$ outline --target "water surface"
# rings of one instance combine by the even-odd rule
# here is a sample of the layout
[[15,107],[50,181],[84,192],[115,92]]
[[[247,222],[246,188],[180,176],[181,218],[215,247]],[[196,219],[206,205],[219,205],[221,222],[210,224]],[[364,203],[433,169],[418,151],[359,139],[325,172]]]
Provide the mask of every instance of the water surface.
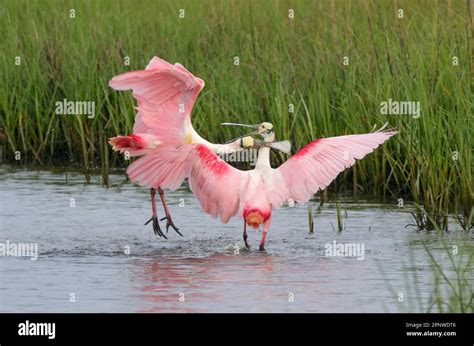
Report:
[[[155,236],[150,226],[143,223],[152,216],[148,190],[124,182],[124,175],[111,175],[111,187],[105,190],[97,181],[86,185],[82,175],[41,171],[11,170],[3,167],[0,171],[1,221],[0,242],[37,243],[39,254],[37,261],[24,257],[0,257],[0,312],[349,312],[416,311],[416,306],[407,301],[415,298],[409,289],[411,278],[415,272],[421,298],[428,298],[432,293],[432,273],[429,260],[421,242],[426,240],[434,252],[442,256],[441,244],[435,234],[416,231],[405,226],[412,222],[409,214],[394,203],[383,204],[345,199],[342,207],[347,211],[346,228],[343,232],[336,232],[336,210],[334,204],[326,203],[319,212],[314,212],[315,232],[309,235],[307,205],[297,205],[274,210],[272,225],[267,239],[266,252],[259,252],[257,247],[262,232],[250,229],[249,236],[252,248],[249,252],[242,248],[242,218],[233,218],[226,226],[203,213],[196,199],[186,188],[167,194],[174,221],[184,234],[183,238],[170,230],[167,241]],[[325,256],[325,245],[332,242],[365,244],[364,259]],[[457,232],[449,232],[446,239],[453,242]],[[404,301],[399,303],[397,293],[404,293]]]

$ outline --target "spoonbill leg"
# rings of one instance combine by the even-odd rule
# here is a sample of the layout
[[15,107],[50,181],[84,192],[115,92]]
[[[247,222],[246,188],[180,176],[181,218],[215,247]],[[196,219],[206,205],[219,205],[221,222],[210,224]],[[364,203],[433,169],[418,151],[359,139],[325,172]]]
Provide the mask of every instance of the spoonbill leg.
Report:
[[152,221],[153,221],[153,229],[155,234],[160,236],[161,237],[167,238],[163,233],[161,230],[157,216],[156,204],[156,200],[155,196],[157,191],[153,188],[151,188],[150,191],[151,195],[152,207],[152,217],[144,224],[146,225]]
[[263,232],[259,247],[260,252],[261,251],[265,251],[265,248],[264,248],[266,236],[268,232],[271,222],[271,216],[264,224]]
[[173,222],[171,218],[171,216],[166,200],[164,192],[159,186],[158,190],[166,216],[159,221],[161,221],[165,219],[167,220],[166,227],[166,231],[167,233],[170,226],[173,228],[174,232],[175,231],[181,236],[183,236],[181,232],[179,232],[179,228],[176,227]]
[[247,227],[246,221],[244,218],[244,224],[243,237],[245,244],[245,246],[248,250],[250,247],[250,246],[247,241],[248,235],[247,237],[246,225]]

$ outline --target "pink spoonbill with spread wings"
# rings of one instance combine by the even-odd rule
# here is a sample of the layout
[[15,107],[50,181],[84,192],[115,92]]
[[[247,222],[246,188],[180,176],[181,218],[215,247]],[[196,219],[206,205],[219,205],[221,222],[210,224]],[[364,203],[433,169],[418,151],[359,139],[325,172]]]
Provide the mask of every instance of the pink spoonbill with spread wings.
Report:
[[[263,224],[263,232],[258,249],[264,250],[266,237],[270,227],[273,210],[291,201],[306,203],[318,190],[326,188],[338,174],[375,149],[397,132],[381,130],[369,133],[317,139],[308,144],[276,169],[270,166],[270,148],[284,151],[288,149],[286,142],[276,142],[273,124],[266,122],[256,125],[230,124],[254,128],[254,132],[226,144],[213,144],[200,137],[192,127],[189,113],[204,82],[191,74],[180,65],[171,65],[155,57],[146,70],[126,73],[111,80],[110,85],[119,90],[132,89],[138,102],[138,109],[133,135],[115,137],[110,140],[115,150],[126,151],[135,156],[144,155],[128,167],[127,172],[131,180],[153,189],[166,188],[174,189],[180,186],[184,179],[188,178],[190,188],[199,201],[204,211],[226,223],[232,216],[241,215],[244,221],[243,235],[245,246],[249,247],[247,239],[247,226],[258,228]],[[259,149],[255,169],[244,171],[234,168],[219,157],[221,152],[239,150],[253,148]],[[162,199],[167,217],[169,212],[163,197]],[[156,219],[156,209],[153,201],[153,214]]]
[[[116,76],[110,80],[109,85],[116,90],[126,90],[131,89],[138,104],[133,131],[132,135],[112,137],[109,142],[115,150],[123,152],[129,157],[143,156],[128,167],[127,173],[131,181],[139,181],[142,185],[150,188],[152,204],[152,216],[146,224],[152,222],[154,233],[167,239],[161,229],[158,220],[156,204],[156,190],[159,193],[165,214],[167,232],[170,227],[182,236],[172,220],[165,196],[164,189],[177,189],[186,177],[186,165],[169,161],[165,163],[162,159],[167,150],[184,144],[197,143],[202,144],[218,155],[229,154],[242,150],[240,137],[225,144],[214,144],[201,137],[194,129],[191,122],[191,112],[197,97],[205,84],[203,80],[196,77],[179,63],[173,65],[162,59],[155,57],[150,61],[145,70],[133,71]],[[275,148],[284,151],[289,151],[287,142],[272,144]]]
[[338,174],[372,151],[394,134],[393,131],[378,131],[370,133],[318,139],[309,143],[279,167],[275,169],[270,166],[270,147],[264,144],[273,142],[275,138],[273,125],[266,122],[256,126],[258,132],[263,138],[263,143],[254,140],[247,141],[247,147],[258,148],[258,158],[254,170],[242,171],[231,166],[203,144],[185,144],[171,150],[164,161],[170,160],[187,163],[187,174],[190,188],[198,199],[204,211],[215,217],[220,217],[224,224],[233,216],[240,215],[244,218],[243,236],[246,248],[250,246],[247,241],[247,225],[256,228],[263,224],[263,232],[258,249],[264,250],[265,241],[271,223],[272,211],[290,201],[301,203],[307,202],[317,191],[328,186]]

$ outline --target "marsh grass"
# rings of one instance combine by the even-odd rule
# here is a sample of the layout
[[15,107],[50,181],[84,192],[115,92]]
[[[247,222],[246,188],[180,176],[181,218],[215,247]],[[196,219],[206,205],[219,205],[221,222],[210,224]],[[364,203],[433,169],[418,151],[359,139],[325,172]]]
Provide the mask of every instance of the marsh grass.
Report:
[[342,217],[342,213],[340,201],[338,198],[336,201],[336,206],[337,224],[337,228],[339,232],[341,232],[343,231],[345,227],[343,223]]
[[[112,91],[107,84],[108,80],[119,73],[143,68],[155,54],[172,62],[179,61],[207,83],[193,110],[193,125],[202,136],[216,142],[223,142],[237,135],[237,130],[218,126],[225,121],[256,123],[265,120],[275,123],[278,138],[291,140],[296,151],[314,138],[365,132],[388,121],[399,134],[338,178],[330,187],[333,192],[349,191],[410,199],[423,206],[415,215],[422,229],[435,229],[425,212],[446,230],[448,212],[458,215],[467,229],[473,226],[472,146],[473,100],[471,89],[471,1],[455,0],[447,2],[417,1],[166,1],[10,1],[2,0],[1,12],[0,103],[2,153],[5,161],[25,165],[56,165],[81,167],[87,179],[98,172],[107,185],[109,168],[127,166],[122,157],[111,151],[106,138],[132,132],[134,117],[134,102],[130,92]],[[408,115],[380,115],[380,103],[389,99],[421,101],[421,117],[416,119]],[[55,102],[64,100],[95,101],[96,118],[55,114]],[[272,157],[276,165],[286,158],[277,154]],[[397,18],[397,8],[404,9],[404,19]],[[185,8],[185,19],[178,19],[178,11]],[[294,9],[295,19],[288,19],[289,8]],[[76,9],[76,19],[70,19],[70,9]],[[21,57],[21,66],[14,65],[16,56]],[[234,66],[234,56],[239,56],[240,66]],[[343,56],[349,57],[349,65],[343,65]],[[459,65],[453,65],[453,55],[459,58]],[[21,160],[15,161],[15,152],[21,152]],[[128,56],[131,65],[124,65]]]
[[[421,263],[416,259],[412,249],[408,265],[412,276],[406,276],[403,290],[405,298],[403,304],[397,304],[399,312],[405,312],[474,313],[474,278],[473,274],[474,250],[470,237],[465,233],[460,233],[448,241],[442,228],[432,220],[440,246],[435,253],[433,244],[429,244],[425,239],[420,241],[429,258],[429,263]],[[422,298],[419,286],[420,279],[417,268],[426,265],[431,268],[432,290],[430,297]],[[378,263],[379,269],[384,277],[387,286],[395,300],[399,293],[401,287],[400,283],[391,282],[387,278],[382,264]]]

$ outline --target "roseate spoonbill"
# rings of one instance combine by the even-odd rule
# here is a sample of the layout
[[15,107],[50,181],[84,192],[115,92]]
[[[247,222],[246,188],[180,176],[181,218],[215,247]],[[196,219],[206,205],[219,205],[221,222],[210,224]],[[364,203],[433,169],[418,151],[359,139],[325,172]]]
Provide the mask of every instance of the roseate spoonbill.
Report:
[[[166,232],[170,226],[182,236],[172,220],[163,189],[177,189],[186,177],[183,163],[178,164],[169,161],[165,164],[159,165],[161,155],[169,149],[183,144],[198,143],[204,145],[216,154],[228,154],[241,150],[241,137],[224,144],[214,144],[201,137],[193,128],[190,114],[197,97],[205,84],[203,80],[196,77],[179,63],[173,65],[155,56],[149,63],[145,70],[133,71],[116,76],[110,80],[109,85],[116,90],[125,90],[132,89],[134,97],[138,104],[133,131],[132,135],[112,137],[109,141],[114,150],[127,153],[129,157],[143,156],[128,167],[127,173],[131,181],[137,181],[142,185],[150,188],[152,204],[152,217],[146,223],[152,222],[154,233],[167,239],[161,230],[157,215],[155,195],[158,190],[166,217],[160,220],[167,219]],[[271,144],[277,149],[289,151],[288,142]],[[169,174],[160,174],[164,172]]]
[[[264,140],[256,141],[250,136],[241,141],[243,146],[250,148],[258,148],[258,158],[254,170],[244,171],[234,168],[223,160],[205,144],[183,144],[166,151],[156,163],[174,162],[183,165],[191,189],[199,201],[204,211],[226,223],[232,216],[241,215],[244,220],[243,238],[247,249],[248,247],[246,225],[256,228],[263,224],[263,232],[260,243],[259,249],[264,250],[265,241],[271,222],[272,210],[292,201],[300,203],[306,202],[319,190],[328,186],[340,172],[349,167],[379,146],[396,133],[395,131],[383,131],[383,127],[375,132],[318,139],[308,144],[276,169],[270,166],[270,145],[276,139],[272,123],[265,122],[259,125],[251,125]],[[157,171],[154,166],[145,166],[137,179],[146,181],[149,173]],[[165,179],[171,172],[162,168],[154,175],[156,180]]]

